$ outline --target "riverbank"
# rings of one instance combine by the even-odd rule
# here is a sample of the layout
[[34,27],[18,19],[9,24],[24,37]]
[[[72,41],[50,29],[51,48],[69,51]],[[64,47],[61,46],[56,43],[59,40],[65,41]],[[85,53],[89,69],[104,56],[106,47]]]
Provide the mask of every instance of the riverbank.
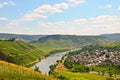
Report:
[[54,65],[58,62],[57,61],[61,60],[63,56],[70,52],[78,49],[77,47],[77,49],[73,49],[68,51],[58,53],[58,51],[55,55],[55,53],[49,56],[42,59],[31,67],[32,68],[33,68],[34,70],[35,66],[40,68],[39,69],[43,74],[47,74],[48,76],[50,69],[51,64],[52,65]]
[[54,71],[56,72],[63,71],[68,71],[68,70],[64,65],[64,60],[68,57],[66,56],[65,56],[62,58],[63,59],[59,61]]
[[26,67],[30,67],[41,60],[38,59],[28,64],[24,65]]
[[59,59],[60,61],[62,57],[70,51],[64,51],[66,52],[62,52],[58,54],[54,54],[43,59],[39,62],[37,63],[33,66],[32,67],[34,70],[35,66],[39,67],[39,69],[43,74],[47,74],[48,75],[50,70],[50,66],[56,64]]
[[30,67],[31,67],[42,60],[43,59],[44,59],[52,55],[61,53],[62,52],[69,51],[71,49],[57,49],[59,50],[55,49],[57,50],[52,50],[48,53],[40,58],[28,64],[27,64],[23,66]]

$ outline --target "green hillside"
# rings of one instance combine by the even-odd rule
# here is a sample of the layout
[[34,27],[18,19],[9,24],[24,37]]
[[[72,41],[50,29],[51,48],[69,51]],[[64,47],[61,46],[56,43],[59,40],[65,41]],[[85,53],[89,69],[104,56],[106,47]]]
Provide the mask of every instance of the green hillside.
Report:
[[0,80],[57,80],[51,76],[48,76],[40,74],[40,73],[28,68],[22,66],[18,66],[14,64],[13,64],[3,61],[0,60]]
[[51,36],[47,36],[39,39],[39,41],[31,43],[38,46],[42,46],[55,47],[79,47],[84,45],[93,44],[101,44],[110,42],[112,40],[107,39],[109,38],[98,36],[82,36],[68,35],[49,35]]
[[17,41],[13,40],[0,40],[0,59],[3,60],[17,64],[22,65],[24,65],[39,59],[41,59],[39,58],[45,55],[44,52],[26,43],[20,40]]
[[98,45],[87,45],[82,48],[81,51],[87,51],[85,50],[92,51],[98,49],[104,49],[112,51],[120,51],[120,42],[113,42],[111,43]]
[[112,40],[116,41],[120,41],[120,33],[116,33],[112,34],[103,34],[100,36],[104,36]]

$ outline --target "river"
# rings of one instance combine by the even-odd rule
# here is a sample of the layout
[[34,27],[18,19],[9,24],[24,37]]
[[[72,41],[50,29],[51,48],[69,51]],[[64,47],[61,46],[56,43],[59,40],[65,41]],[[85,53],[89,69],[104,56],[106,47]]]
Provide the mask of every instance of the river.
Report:
[[56,64],[57,59],[58,60],[62,60],[60,59],[66,54],[71,51],[77,50],[79,49],[75,49],[73,50],[72,50],[64,52],[58,53],[48,56],[48,57],[43,59],[39,62],[35,64],[32,68],[33,68],[34,70],[35,66],[39,67],[39,69],[43,74],[47,74],[48,76],[50,69],[49,67],[52,65]]

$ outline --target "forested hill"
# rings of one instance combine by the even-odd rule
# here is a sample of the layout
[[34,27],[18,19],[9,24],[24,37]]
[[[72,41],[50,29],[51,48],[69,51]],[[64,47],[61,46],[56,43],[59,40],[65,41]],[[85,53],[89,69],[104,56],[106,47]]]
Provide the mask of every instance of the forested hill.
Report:
[[110,42],[111,40],[105,37],[99,36],[83,36],[69,35],[49,35],[51,36],[47,36],[43,38],[40,38],[38,42],[42,43],[43,44],[50,45],[54,45],[69,46],[80,46],[88,44],[101,44]]
[[[55,35],[48,36],[50,35],[30,35],[20,34],[16,34],[4,33],[0,33],[0,39],[6,39],[15,38],[19,38],[25,41],[29,42],[33,41],[37,41],[39,38],[41,41],[42,37],[44,39],[43,37],[47,37],[45,38],[50,37],[54,36]],[[105,34],[99,35],[105,37],[106,37],[113,40],[118,41],[120,41],[120,33],[115,33],[113,34]],[[59,36],[57,34],[55,38],[58,36],[59,37],[60,37],[60,34]],[[65,36],[66,36],[68,35],[66,35],[61,37],[65,38]],[[73,35],[71,35],[71,37],[73,37],[75,36]],[[69,37],[70,39],[70,36],[68,36]],[[77,36],[76,35],[76,37],[77,37]],[[87,36],[86,35],[86,37],[87,37]],[[66,37],[66,38],[67,38],[67,37]]]
[[100,36],[104,36],[112,40],[119,41],[120,41],[120,33],[116,33],[112,34],[103,34]]

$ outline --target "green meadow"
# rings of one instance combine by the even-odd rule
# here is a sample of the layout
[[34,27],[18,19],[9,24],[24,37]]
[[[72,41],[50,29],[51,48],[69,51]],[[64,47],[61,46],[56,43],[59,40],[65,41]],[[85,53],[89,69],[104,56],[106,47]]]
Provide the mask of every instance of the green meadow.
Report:
[[62,72],[57,72],[56,71],[55,76],[61,79],[62,80],[62,79],[65,80],[105,80],[109,77],[107,76],[102,76],[94,74],[84,73],[74,72],[76,73],[72,72],[66,71],[60,71]]

